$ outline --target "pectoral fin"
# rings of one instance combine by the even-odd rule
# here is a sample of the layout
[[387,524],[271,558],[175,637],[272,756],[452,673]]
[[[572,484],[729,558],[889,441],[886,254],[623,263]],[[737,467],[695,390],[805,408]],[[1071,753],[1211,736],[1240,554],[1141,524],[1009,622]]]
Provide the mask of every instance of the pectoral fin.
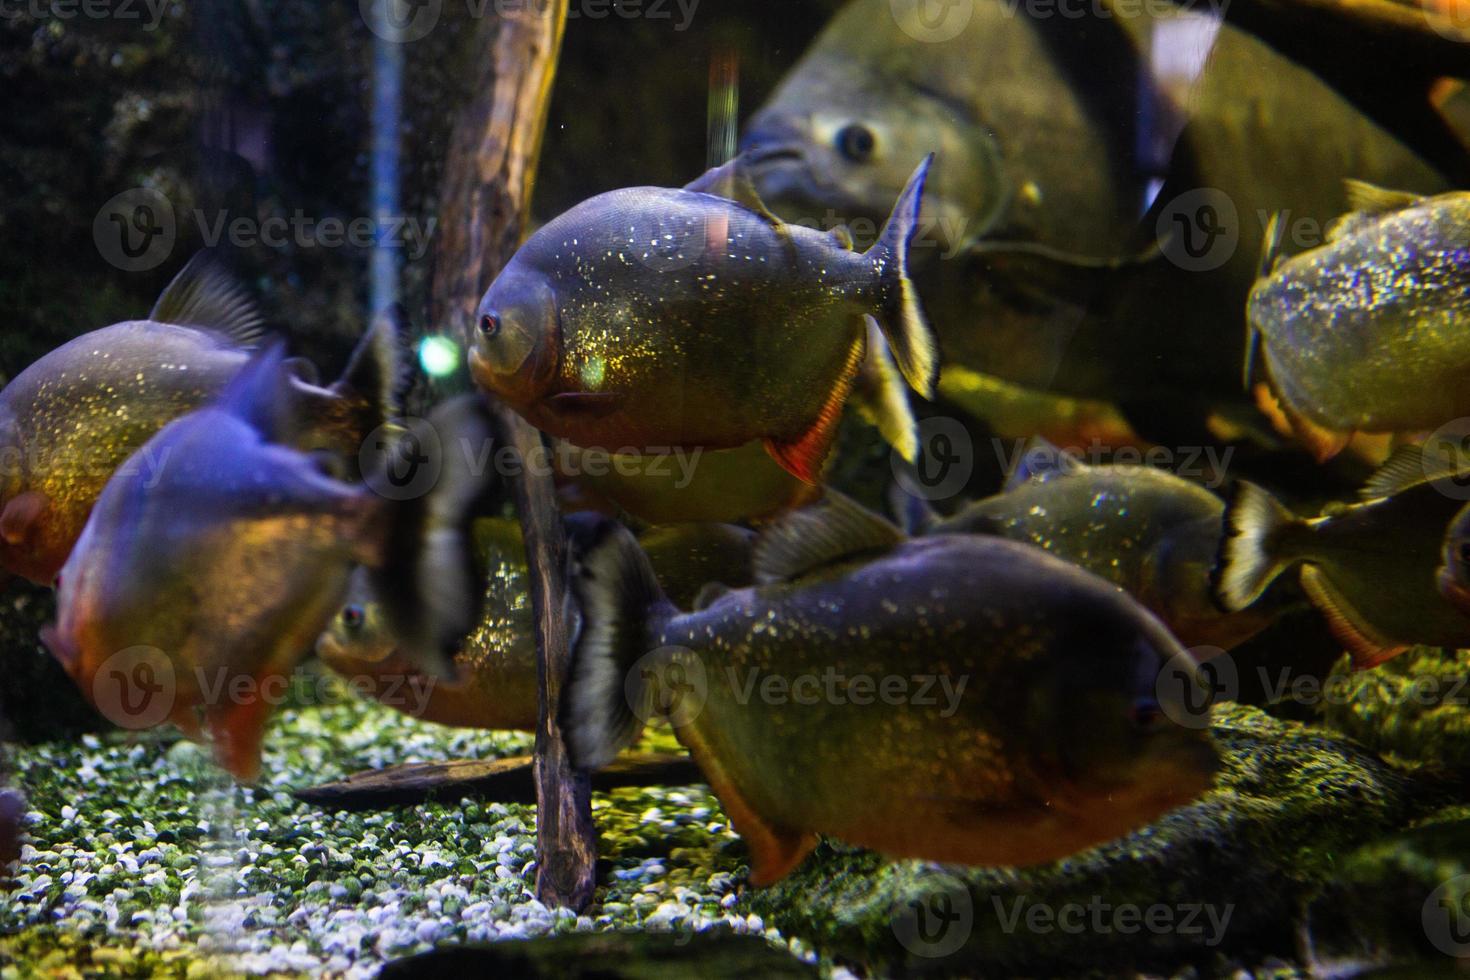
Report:
[[764,445],[770,456],[780,465],[803,482],[814,485],[820,482],[824,463],[838,432],[843,408],[851,393],[866,347],[865,335],[860,334],[851,347],[840,378],[817,413],[816,419],[804,433],[794,440],[788,441],[773,437],[764,438]]
[[261,682],[266,678],[258,677],[251,690],[238,700],[232,699],[226,704],[210,705],[206,710],[205,722],[212,738],[215,758],[220,766],[241,782],[250,783],[258,780],[261,763],[261,749],[267,720],[271,712],[271,705],[262,695]]
[[1322,571],[1314,565],[1304,565],[1301,572],[1301,583],[1313,605],[1322,613],[1333,636],[1347,648],[1355,669],[1367,669],[1378,665],[1409,649],[1409,644],[1400,643],[1385,636],[1363,618]]
[[50,499],[39,491],[28,491],[18,495],[7,503],[0,515],[0,536],[8,545],[15,546],[23,545],[29,537],[32,530],[50,507]]

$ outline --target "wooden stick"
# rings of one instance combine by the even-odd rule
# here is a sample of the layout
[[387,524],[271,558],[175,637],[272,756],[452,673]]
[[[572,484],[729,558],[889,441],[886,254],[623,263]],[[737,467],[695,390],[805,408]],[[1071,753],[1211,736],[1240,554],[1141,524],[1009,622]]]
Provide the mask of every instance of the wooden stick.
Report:
[[[461,759],[440,763],[415,763],[356,773],[339,780],[294,791],[292,795],[301,801],[330,810],[362,811],[430,802],[454,802],[467,797],[493,803],[534,804],[537,800],[533,756],[519,756],[488,760]],[[701,783],[704,778],[696,766],[686,755],[667,753],[624,753],[606,767],[591,774],[591,789],[598,792],[630,787],[673,786]],[[0,814],[3,814],[4,796],[0,792]]]
[[[469,336],[480,295],[511,256],[524,235],[555,69],[567,17],[567,0],[517,5],[493,20],[493,55],[482,61],[477,97],[465,108],[455,126],[447,161],[431,298],[431,316],[452,335]],[[511,411],[497,405],[502,440],[515,448],[523,463],[520,474],[510,477],[523,526],[537,636],[540,708],[535,747],[538,827],[537,896],[544,904],[581,909],[590,902],[595,882],[595,831],[591,819],[589,776],[572,771],[556,720],[561,683],[569,667],[571,602],[567,579],[567,549],[550,474],[542,464],[549,456],[543,435]]]

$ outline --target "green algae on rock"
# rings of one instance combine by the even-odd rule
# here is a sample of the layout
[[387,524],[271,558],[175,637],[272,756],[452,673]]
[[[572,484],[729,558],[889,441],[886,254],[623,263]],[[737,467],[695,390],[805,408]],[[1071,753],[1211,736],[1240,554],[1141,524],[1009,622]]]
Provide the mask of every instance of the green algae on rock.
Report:
[[1470,767],[1470,652],[1417,647],[1372,671],[1353,671],[1345,657],[1323,683],[1322,721],[1370,748],[1398,758],[1453,769]]
[[1341,857],[1374,837],[1405,824],[1440,797],[1440,784],[1395,770],[1346,739],[1322,730],[1274,719],[1253,707],[1219,704],[1213,731],[1226,763],[1214,791],[1127,837],[1049,865],[1026,869],[959,869],[915,862],[886,863],[877,855],[825,845],[787,881],[750,896],[750,906],[788,933],[812,938],[822,954],[876,971],[960,974],[1178,968],[1182,963],[1293,956],[1299,907],[1333,872]]

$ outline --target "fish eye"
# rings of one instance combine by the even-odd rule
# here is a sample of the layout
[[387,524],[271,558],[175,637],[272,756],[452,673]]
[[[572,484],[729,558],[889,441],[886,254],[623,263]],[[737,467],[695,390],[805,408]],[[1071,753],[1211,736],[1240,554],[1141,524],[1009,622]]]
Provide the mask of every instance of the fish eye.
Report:
[[500,318],[496,315],[492,313],[487,313],[481,316],[479,324],[480,331],[482,335],[488,338],[493,338],[499,332],[501,324]]
[[835,145],[844,157],[855,163],[863,163],[871,158],[876,147],[876,137],[868,127],[858,123],[851,123],[839,130],[835,137]]
[[1132,725],[1140,731],[1149,732],[1157,730],[1165,720],[1165,715],[1159,703],[1152,698],[1145,697],[1135,700],[1129,709],[1129,719]]
[[356,632],[361,629],[365,621],[365,613],[361,606],[353,604],[345,607],[342,613],[343,624],[350,631]]

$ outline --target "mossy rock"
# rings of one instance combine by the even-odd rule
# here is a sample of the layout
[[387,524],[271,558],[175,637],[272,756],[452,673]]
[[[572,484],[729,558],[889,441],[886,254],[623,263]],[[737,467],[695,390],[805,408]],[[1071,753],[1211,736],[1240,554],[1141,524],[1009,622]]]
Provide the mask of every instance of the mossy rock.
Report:
[[[1293,957],[1301,908],[1360,846],[1444,804],[1448,794],[1444,781],[1429,773],[1397,770],[1350,741],[1326,730],[1275,719],[1252,707],[1219,705],[1213,729],[1225,762],[1215,790],[1130,836],[1047,866],[1025,869],[958,869],[917,862],[888,863],[875,854],[825,844],[789,879],[750,896],[751,907],[786,933],[808,937],[819,951],[870,970],[951,974],[1171,969],[1190,962],[1205,966]],[[939,928],[946,913],[952,928]]]
[[1310,905],[1303,932],[1310,955],[1319,968],[1341,975],[1409,960],[1431,967],[1470,966],[1470,805],[1456,804],[1437,812],[1398,834],[1363,845],[1343,860],[1332,880]]
[[1347,657],[1342,657],[1325,683],[1321,720],[1374,750],[1406,760],[1421,761],[1455,769],[1470,768],[1470,652],[1417,647],[1369,671],[1354,671]]

